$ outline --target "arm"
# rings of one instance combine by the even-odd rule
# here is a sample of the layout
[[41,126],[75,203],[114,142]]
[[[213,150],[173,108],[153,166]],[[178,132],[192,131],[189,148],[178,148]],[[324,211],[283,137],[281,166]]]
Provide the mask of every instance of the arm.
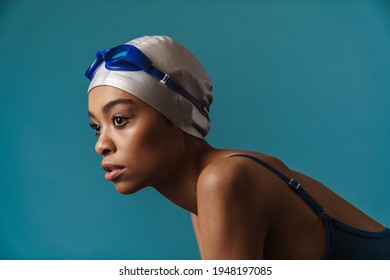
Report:
[[194,231],[198,245],[198,246],[200,253],[201,258],[204,259],[203,249],[202,246],[202,242],[199,227],[198,217],[195,214],[191,213],[191,218],[193,226]]
[[252,183],[248,172],[233,159],[230,159],[206,168],[202,173],[198,181],[197,191],[198,195],[198,229],[202,246],[202,259],[261,259],[263,256],[263,247],[267,229],[265,220],[259,201],[259,190]]

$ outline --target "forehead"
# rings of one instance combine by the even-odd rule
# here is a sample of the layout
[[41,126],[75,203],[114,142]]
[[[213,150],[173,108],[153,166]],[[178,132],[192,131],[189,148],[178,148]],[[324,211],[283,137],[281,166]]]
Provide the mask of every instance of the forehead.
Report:
[[[149,105],[137,97],[123,90],[114,87],[108,86],[99,86],[94,88],[89,92],[88,97],[88,111],[90,115],[97,116],[108,112],[107,107],[112,109],[113,105],[121,104],[125,104],[129,106],[133,106],[139,112],[140,110],[150,115],[159,114],[159,112]],[[129,102],[123,102],[124,100]],[[118,100],[120,102],[114,102]]]
[[[88,97],[88,110],[89,114],[97,115],[102,112],[107,114],[108,108],[114,107],[113,105],[121,104],[134,105],[138,108],[143,107],[149,107],[143,101],[131,94],[127,92],[117,88],[109,86],[99,86],[94,88],[89,92]],[[115,103],[116,100],[121,100],[122,102]],[[130,102],[123,102],[124,100],[126,101],[128,100]],[[112,105],[107,108],[108,104]]]
[[99,107],[99,105],[103,105],[110,101],[120,98],[123,99],[121,98],[135,99],[136,97],[120,89],[114,87],[108,86],[100,86],[93,88],[88,94],[88,105],[89,109],[93,109],[95,107]]

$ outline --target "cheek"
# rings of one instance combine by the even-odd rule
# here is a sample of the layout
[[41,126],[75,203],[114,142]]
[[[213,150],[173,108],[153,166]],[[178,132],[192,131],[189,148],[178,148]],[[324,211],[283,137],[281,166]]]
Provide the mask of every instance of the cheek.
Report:
[[171,174],[173,169],[174,163],[176,145],[171,140],[172,138],[163,133],[161,134],[158,129],[144,134],[140,137],[135,138],[131,141],[128,141],[127,145],[123,148],[124,155],[128,171],[123,180],[115,183],[115,187],[118,192],[124,194],[132,194],[148,186],[156,186],[166,179],[167,174]]
[[178,128],[169,126],[165,123],[155,123],[153,126],[139,126],[139,128],[135,127],[123,133],[119,138],[121,139],[118,143],[117,148],[122,157],[131,168],[133,177],[152,177],[160,175],[155,173],[163,173],[169,164],[173,162],[180,148],[180,138]]

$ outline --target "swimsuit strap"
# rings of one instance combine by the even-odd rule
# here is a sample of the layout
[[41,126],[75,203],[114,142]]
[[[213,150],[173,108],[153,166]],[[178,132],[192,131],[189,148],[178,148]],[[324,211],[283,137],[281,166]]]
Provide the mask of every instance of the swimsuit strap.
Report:
[[327,214],[325,210],[302,188],[300,183],[297,180],[290,178],[272,166],[266,162],[256,157],[250,155],[244,154],[236,154],[229,156],[232,157],[245,157],[250,159],[258,163],[266,168],[272,172],[280,178],[285,182],[309,204],[321,217]]
[[256,162],[269,170],[280,178],[290,186],[291,186],[293,190],[305,200],[311,207],[321,217],[324,222],[326,228],[328,243],[327,249],[325,254],[323,258],[328,259],[333,253],[333,234],[334,236],[333,230],[332,219],[327,213],[313,197],[302,188],[300,183],[297,180],[290,178],[266,162],[256,157],[246,154],[234,154],[229,157],[245,157],[250,159]]

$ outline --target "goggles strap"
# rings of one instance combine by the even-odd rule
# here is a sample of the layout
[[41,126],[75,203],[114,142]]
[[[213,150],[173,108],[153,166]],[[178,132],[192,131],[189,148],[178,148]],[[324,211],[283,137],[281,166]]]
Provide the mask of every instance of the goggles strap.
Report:
[[166,85],[174,91],[178,93],[187,99],[199,110],[201,114],[207,118],[209,121],[209,114],[208,116],[209,108],[209,104],[203,101],[197,99],[190,94],[183,88],[178,84],[173,81],[168,75],[161,71],[157,68],[153,66],[151,66],[146,72],[151,75],[158,79],[161,83]]

